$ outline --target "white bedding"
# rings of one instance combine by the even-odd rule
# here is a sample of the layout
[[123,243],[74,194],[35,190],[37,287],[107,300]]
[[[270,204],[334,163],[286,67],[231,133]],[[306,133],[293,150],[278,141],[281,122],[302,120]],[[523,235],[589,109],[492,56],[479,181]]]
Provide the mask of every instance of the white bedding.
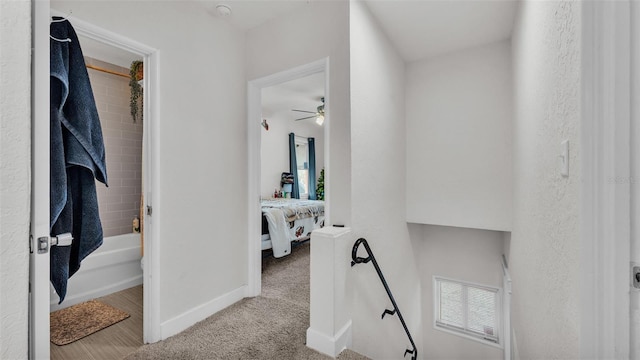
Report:
[[[324,226],[324,201],[289,199],[262,200],[262,209],[268,224],[269,232],[269,236],[274,257],[280,257],[288,255],[291,251],[291,241],[307,239],[313,230]],[[262,249],[269,248],[265,246],[263,241]]]

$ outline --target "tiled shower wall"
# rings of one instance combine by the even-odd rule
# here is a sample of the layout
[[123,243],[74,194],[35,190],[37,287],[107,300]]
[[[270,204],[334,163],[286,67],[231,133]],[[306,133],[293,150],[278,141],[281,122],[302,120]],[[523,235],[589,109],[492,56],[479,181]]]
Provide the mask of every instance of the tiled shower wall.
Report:
[[[107,173],[109,188],[98,182],[97,189],[100,217],[102,222],[104,237],[131,233],[133,219],[139,215],[142,177],[142,136],[143,126],[141,118],[134,123],[130,114],[129,105],[130,91],[128,78],[91,69],[87,69],[94,94],[102,127],[106,153]],[[86,63],[92,65],[125,74],[129,73],[128,69],[90,58],[85,58]]]

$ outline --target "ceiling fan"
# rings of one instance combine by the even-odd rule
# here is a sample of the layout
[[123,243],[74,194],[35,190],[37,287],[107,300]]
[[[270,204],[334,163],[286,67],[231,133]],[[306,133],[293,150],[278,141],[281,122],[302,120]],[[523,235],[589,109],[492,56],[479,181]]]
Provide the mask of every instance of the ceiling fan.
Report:
[[295,119],[295,121],[297,121],[315,118],[318,125],[322,125],[324,121],[324,97],[321,97],[322,104],[321,105],[317,107],[317,111],[315,112],[302,110],[292,109],[292,111],[313,114],[313,115],[301,118]]

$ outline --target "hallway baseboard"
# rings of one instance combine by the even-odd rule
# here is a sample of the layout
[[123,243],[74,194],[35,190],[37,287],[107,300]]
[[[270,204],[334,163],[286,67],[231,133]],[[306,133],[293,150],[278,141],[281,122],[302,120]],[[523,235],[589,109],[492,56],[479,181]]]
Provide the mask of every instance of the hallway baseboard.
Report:
[[352,322],[350,319],[345,326],[337,332],[337,334],[333,337],[327,335],[319,332],[309,327],[307,330],[307,346],[317,351],[335,358],[344,350],[349,348],[351,346],[352,334]]
[[161,324],[161,339],[163,340],[179,333],[200,321],[201,321],[218,312],[243,299],[246,291],[246,285],[245,285],[212,300],[206,303],[189,310],[171,319],[166,321]]

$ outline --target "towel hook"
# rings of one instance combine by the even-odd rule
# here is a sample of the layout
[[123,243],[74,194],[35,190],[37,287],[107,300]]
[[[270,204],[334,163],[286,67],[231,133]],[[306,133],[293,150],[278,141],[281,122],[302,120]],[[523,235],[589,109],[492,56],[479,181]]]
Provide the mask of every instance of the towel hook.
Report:
[[68,20],[68,19],[72,14],[72,10],[69,10],[68,14],[60,19],[53,19],[49,22],[53,23],[58,22],[63,22]]
[[[68,17],[70,17],[72,13],[72,11],[71,9],[67,15],[68,16],[62,17],[59,19],[51,19],[50,23],[57,23],[67,21]],[[58,42],[72,42],[72,40],[68,38],[64,39],[60,39],[52,36],[50,34],[50,39],[51,39]]]

